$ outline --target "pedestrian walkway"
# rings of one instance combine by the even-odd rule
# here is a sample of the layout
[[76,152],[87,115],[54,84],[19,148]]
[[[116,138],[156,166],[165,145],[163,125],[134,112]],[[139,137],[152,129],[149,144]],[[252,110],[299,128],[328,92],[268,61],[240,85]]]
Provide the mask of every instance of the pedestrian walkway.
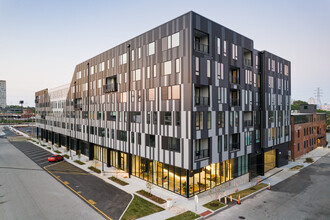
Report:
[[[222,187],[222,185],[202,193],[198,194],[198,203],[196,207],[194,198],[186,198],[159,187],[155,185],[152,190],[152,194],[153,194],[172,203],[168,208],[167,203],[161,205],[150,200],[144,197],[143,198],[155,204],[164,208],[166,210],[141,218],[142,220],[165,219],[178,215],[188,210],[200,214],[209,211],[211,215],[215,212],[206,208],[203,205],[219,197],[219,192],[223,198],[225,191],[227,196],[236,192],[236,185],[224,188],[220,190],[218,189]],[[66,161],[92,174],[97,176],[107,182],[129,193],[133,194],[137,191],[142,190],[147,190],[145,181],[134,176],[128,179],[128,174],[121,170],[111,167],[107,167],[104,163],[103,168],[101,162],[95,160],[91,161],[87,157],[83,156],[79,157],[72,152],[72,159]],[[319,147],[299,158],[294,161],[290,161],[287,165],[277,168],[275,168],[265,173],[265,175],[256,177],[247,183],[239,185],[239,191],[249,188],[257,184],[257,177],[262,182],[268,184],[274,185],[301,171],[299,170],[290,170],[293,166],[300,165],[306,167],[310,165],[309,163],[304,163],[305,159],[309,157],[313,158],[314,162],[330,152],[330,148]],[[122,186],[108,179],[110,176],[114,176],[119,179],[128,183],[130,185]],[[93,166],[104,171],[100,174],[97,174],[87,168]],[[54,150],[59,150],[62,154],[66,154],[70,156],[70,152],[66,151],[66,149],[60,147],[58,148],[54,147]],[[85,165],[79,165],[73,161],[79,160],[85,163]],[[13,129],[25,136],[27,135],[15,129]],[[38,146],[42,147],[39,143]]]

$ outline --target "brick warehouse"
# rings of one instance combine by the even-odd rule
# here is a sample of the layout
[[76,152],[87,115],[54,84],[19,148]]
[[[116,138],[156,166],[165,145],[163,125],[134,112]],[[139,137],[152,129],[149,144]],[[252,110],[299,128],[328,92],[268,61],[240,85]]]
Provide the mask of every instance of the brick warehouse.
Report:
[[291,147],[291,159],[293,160],[309,152],[317,147],[326,145],[326,113],[316,113],[316,105],[300,105],[300,113],[292,113],[291,116]]
[[125,171],[132,175],[186,197],[190,197],[221,184],[234,184],[238,182],[247,182],[252,177],[262,174],[275,167],[287,164],[290,139],[290,117],[291,69],[290,62],[266,51],[259,51],[254,48],[252,40],[193,12],[189,12],[140,35],[77,65],[70,84],[52,89],[46,89],[36,92],[36,122],[39,136],[43,139],[82,153],[92,160],[98,160],[105,164]]

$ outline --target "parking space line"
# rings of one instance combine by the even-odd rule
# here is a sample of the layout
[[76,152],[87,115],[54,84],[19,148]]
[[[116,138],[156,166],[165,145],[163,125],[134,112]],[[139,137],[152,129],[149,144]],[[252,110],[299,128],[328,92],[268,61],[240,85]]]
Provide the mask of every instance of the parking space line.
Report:
[[43,167],[45,169],[51,166],[57,165],[62,163],[66,161],[62,161],[54,164],[51,164],[47,166]]
[[44,168],[45,170],[55,178],[67,187],[73,192],[81,198],[87,203],[88,203],[95,209],[105,217],[110,220],[112,220],[112,219],[99,209],[93,204],[88,201],[90,200],[88,200],[82,196],[69,186],[65,184],[64,183],[61,179],[56,176],[45,167]]

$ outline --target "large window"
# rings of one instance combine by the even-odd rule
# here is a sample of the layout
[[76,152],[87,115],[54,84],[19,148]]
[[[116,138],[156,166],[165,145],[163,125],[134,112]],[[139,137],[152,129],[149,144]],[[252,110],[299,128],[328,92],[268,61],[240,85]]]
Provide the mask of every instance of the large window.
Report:
[[164,125],[172,125],[172,112],[161,112],[161,124]]
[[162,149],[178,152],[180,152],[180,139],[168,137],[164,137],[163,135],[162,140]]
[[155,147],[155,135],[146,134],[146,146]]
[[223,128],[224,126],[224,121],[225,119],[224,112],[218,112],[218,128]]
[[196,127],[196,130],[203,130],[203,112],[195,112],[196,117],[195,118],[196,122],[195,120]]
[[131,115],[131,122],[137,123],[141,123],[141,112],[132,112]]
[[122,131],[118,130],[117,133],[117,140],[124,141],[126,142],[127,140],[127,132],[126,131]]
[[196,146],[195,155],[195,159],[200,159],[204,158],[209,157],[209,139],[197,139],[199,140],[195,140],[195,148]]
[[149,43],[148,46],[148,56],[155,54],[155,42],[151,42],[153,43]]

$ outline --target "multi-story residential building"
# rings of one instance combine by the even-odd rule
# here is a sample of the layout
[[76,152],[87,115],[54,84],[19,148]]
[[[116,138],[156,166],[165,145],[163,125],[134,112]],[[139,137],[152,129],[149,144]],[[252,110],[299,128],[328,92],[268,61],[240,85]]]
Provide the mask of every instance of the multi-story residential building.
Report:
[[190,197],[221,184],[234,184],[238,182],[247,182],[251,177],[262,174],[276,166],[287,164],[290,138],[290,104],[291,84],[290,62],[266,51],[258,51],[254,48],[252,40],[193,12],[181,16],[77,65],[70,84],[51,91],[47,89],[36,92],[36,115],[39,132],[42,138],[80,151],[91,159],[100,161],[107,165],[116,167],[147,181],[186,197]]
[[291,113],[291,145],[290,149],[291,153],[291,159],[293,160],[309,152],[317,147],[322,146],[326,146],[326,113],[317,113],[316,109],[316,105],[301,105],[299,113]]
[[4,80],[0,80],[0,108],[3,108],[3,110],[6,106],[6,81]]

